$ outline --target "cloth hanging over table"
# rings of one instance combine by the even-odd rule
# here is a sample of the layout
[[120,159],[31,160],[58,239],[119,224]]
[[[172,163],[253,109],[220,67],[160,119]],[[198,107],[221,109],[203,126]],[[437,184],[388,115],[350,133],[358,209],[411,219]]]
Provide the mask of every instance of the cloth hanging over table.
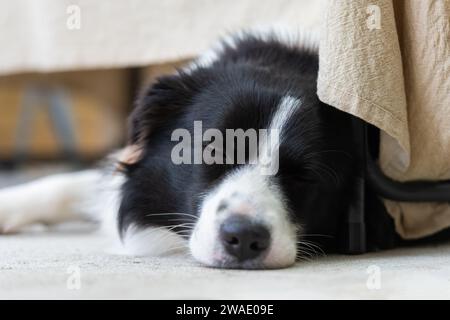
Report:
[[[404,181],[421,179],[432,180],[450,179],[450,1],[440,0],[363,0],[359,1],[329,1],[321,35],[320,52],[320,68],[318,82],[318,94],[320,99],[326,103],[363,119],[381,129],[380,155],[379,164],[385,174],[398,181]],[[416,204],[385,201],[387,209],[395,221],[397,232],[404,238],[411,239],[430,235],[450,226],[450,205],[443,203],[428,203]]]
[[183,60],[193,57],[205,51],[222,35],[245,28],[272,25],[292,27],[294,31],[299,26],[313,28],[320,23],[323,0],[241,0],[237,1],[223,0],[134,0],[120,1],[98,0],[0,0],[0,75],[28,72],[46,72],[153,65]]

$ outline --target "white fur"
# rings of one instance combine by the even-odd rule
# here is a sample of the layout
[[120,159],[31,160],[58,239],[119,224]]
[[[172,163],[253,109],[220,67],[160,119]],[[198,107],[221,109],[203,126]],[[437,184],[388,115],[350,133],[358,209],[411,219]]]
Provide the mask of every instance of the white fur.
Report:
[[[294,263],[296,255],[296,228],[288,221],[288,212],[279,187],[267,176],[261,175],[255,168],[245,167],[232,173],[212,192],[205,198],[201,211],[200,217],[190,240],[190,249],[193,256],[202,263],[213,266],[220,266],[228,259],[220,243],[219,236],[219,228],[222,222],[233,214],[243,214],[254,220],[269,226],[272,240],[269,252],[262,262],[262,267],[271,268],[286,266]],[[224,212],[218,212],[219,205],[223,200],[228,204],[228,209]]]
[[5,233],[12,232],[16,232],[27,225],[38,223],[54,224],[60,222],[79,219],[86,213],[80,205],[86,199],[93,193],[94,189],[102,175],[96,170],[90,170],[81,172],[61,174],[47,177],[25,184],[3,189],[0,190],[0,230]]
[[115,253],[127,255],[140,256],[162,256],[166,254],[171,254],[185,251],[187,247],[186,239],[171,231],[170,228],[162,227],[154,227],[140,228],[132,224],[128,228],[125,232],[123,237],[123,241]]
[[301,104],[301,101],[291,96],[284,96],[280,103],[280,104],[276,113],[272,119],[269,128],[271,130],[278,130],[280,133],[280,142],[283,138],[283,134],[285,133],[285,128],[286,124],[296,111],[297,111]]
[[262,40],[269,40],[274,38],[291,47],[298,47],[310,52],[318,52],[319,48],[319,33],[315,31],[303,28],[294,29],[281,25],[276,26],[260,26],[246,29],[236,32],[224,37],[198,58],[195,60],[184,69],[185,72],[189,73],[201,67],[208,67],[218,61],[224,50],[226,45],[234,49],[238,40],[245,38],[246,35],[252,35]]
[[24,227],[37,223],[54,224],[72,220],[90,220],[100,222],[102,231],[111,236],[117,236],[117,214],[120,198],[120,187],[123,182],[122,174],[106,174],[99,170],[87,170],[78,172],[59,174],[46,177],[20,185],[0,190],[0,230],[5,233],[19,231]]

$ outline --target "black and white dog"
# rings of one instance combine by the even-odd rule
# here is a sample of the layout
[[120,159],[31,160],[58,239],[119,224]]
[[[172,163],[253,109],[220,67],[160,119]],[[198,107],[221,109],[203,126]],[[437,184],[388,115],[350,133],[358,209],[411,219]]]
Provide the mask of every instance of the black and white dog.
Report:
[[[86,216],[101,220],[103,227],[117,236],[123,253],[138,255],[161,255],[188,248],[195,259],[208,266],[231,268],[277,268],[292,265],[297,259],[316,251],[334,251],[337,245],[344,215],[351,203],[357,165],[351,121],[351,116],[321,102],[316,95],[316,80],[318,72],[317,44],[306,34],[290,41],[274,33],[258,34],[244,32],[221,42],[218,46],[176,74],[159,78],[140,98],[130,120],[129,145],[116,155],[119,169],[106,174],[101,170],[91,170],[48,177],[28,184],[0,190],[0,226],[4,232],[11,232],[35,222],[53,223]],[[264,130],[271,138],[275,136],[274,142],[258,134]],[[375,235],[371,241],[373,246],[379,246],[379,237]],[[228,135],[229,130],[234,130],[235,135]],[[256,142],[256,149],[250,144]]]

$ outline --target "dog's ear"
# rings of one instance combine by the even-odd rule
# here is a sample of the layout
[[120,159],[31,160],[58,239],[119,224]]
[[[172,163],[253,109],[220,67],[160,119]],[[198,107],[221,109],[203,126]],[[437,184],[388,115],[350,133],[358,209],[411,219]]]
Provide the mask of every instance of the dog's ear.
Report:
[[198,91],[199,85],[195,79],[189,75],[180,72],[177,74],[158,78],[155,83],[145,90],[139,97],[134,110],[130,116],[129,121],[129,144],[133,145],[144,146],[146,142],[150,139],[153,133],[170,119],[179,116],[187,106],[191,103],[194,96]]
[[140,160],[147,143],[155,132],[169,120],[179,116],[191,103],[194,96],[200,87],[198,81],[189,75],[180,71],[176,74],[157,78],[155,82],[141,93],[136,102],[135,107],[129,118],[128,146],[122,150],[119,156],[118,168],[121,169],[131,170],[136,163]]

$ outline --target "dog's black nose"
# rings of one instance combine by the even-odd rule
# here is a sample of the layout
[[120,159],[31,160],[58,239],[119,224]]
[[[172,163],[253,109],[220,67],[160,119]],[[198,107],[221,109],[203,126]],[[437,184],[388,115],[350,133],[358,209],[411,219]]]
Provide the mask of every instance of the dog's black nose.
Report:
[[264,252],[270,246],[270,234],[267,228],[263,225],[252,221],[247,218],[239,216],[234,216],[225,220],[220,227],[220,236],[224,247],[229,254],[235,257],[240,261],[242,261],[256,258]]

